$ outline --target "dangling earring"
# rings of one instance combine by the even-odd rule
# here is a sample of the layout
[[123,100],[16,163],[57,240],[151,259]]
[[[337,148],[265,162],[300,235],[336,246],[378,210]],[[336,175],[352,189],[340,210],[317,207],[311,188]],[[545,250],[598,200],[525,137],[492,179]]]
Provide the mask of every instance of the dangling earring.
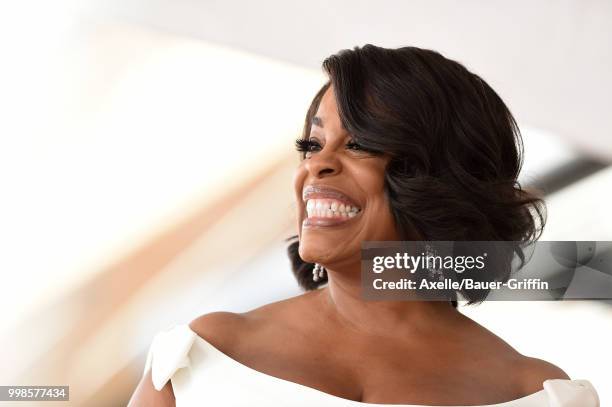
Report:
[[324,267],[317,263],[315,263],[315,265],[313,269],[313,281],[317,283],[320,279],[324,278],[325,274],[326,271]]

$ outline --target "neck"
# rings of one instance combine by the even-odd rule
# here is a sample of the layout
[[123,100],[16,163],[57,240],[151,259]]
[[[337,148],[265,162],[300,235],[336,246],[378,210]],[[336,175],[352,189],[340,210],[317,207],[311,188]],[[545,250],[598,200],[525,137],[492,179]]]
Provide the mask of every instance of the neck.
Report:
[[349,272],[337,272],[327,269],[328,285],[320,290],[321,298],[331,317],[346,328],[365,334],[380,336],[395,337],[399,335],[408,335],[419,332],[431,332],[437,328],[448,328],[451,322],[456,321],[460,313],[447,301],[425,301],[421,300],[397,301],[365,301],[361,295],[360,271],[354,269]]

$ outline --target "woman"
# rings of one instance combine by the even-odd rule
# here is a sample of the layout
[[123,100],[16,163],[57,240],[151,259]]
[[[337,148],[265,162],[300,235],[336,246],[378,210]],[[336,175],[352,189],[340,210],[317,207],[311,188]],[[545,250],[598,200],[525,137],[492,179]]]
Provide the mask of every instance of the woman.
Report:
[[[456,296],[443,301],[363,301],[360,283],[361,241],[428,240],[496,240],[528,242],[538,239],[544,224],[543,202],[520,188],[517,179],[521,165],[521,137],[513,117],[498,95],[479,77],[460,64],[433,51],[411,47],[387,49],[370,45],[342,51],[324,60],[323,66],[330,79],[315,97],[308,112],[303,136],[295,143],[303,158],[293,178],[298,212],[297,237],[288,250],[298,282],[308,292],[240,314],[214,312],[157,334],[152,344],[143,375],[129,406],[374,406],[390,404],[428,406],[599,406],[596,392],[587,380],[571,380],[559,366],[521,354],[495,335],[457,311]],[[461,292],[470,304],[482,301],[487,293]],[[513,249],[518,256],[523,255],[519,244]]]

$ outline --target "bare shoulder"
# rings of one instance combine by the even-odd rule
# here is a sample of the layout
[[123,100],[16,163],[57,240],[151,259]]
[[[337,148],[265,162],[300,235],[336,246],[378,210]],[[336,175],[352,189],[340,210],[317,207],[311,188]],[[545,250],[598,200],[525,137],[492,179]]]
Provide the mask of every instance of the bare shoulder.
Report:
[[199,336],[208,342],[214,345],[222,344],[226,347],[231,347],[236,338],[244,335],[249,327],[249,318],[245,314],[222,311],[218,311],[201,315],[190,322],[189,327]]
[[523,378],[523,389],[525,393],[533,393],[543,389],[543,381],[550,379],[570,379],[566,372],[559,367],[547,361],[532,357],[522,356],[519,364],[522,378]]
[[514,378],[513,383],[522,394],[530,394],[542,390],[544,381],[550,379],[569,379],[568,375],[559,367],[547,361],[522,354],[504,340],[475,321],[467,317],[461,316],[466,329],[462,330],[465,342],[476,354],[495,355],[495,357],[486,357],[490,363],[498,368],[489,372],[497,371],[501,373],[499,377],[501,382],[506,382],[509,378],[509,373]]
[[230,351],[239,349],[242,344],[255,342],[259,339],[270,338],[273,334],[271,330],[287,329],[295,319],[296,314],[308,309],[307,298],[311,296],[310,292],[297,296],[263,305],[243,313],[220,311],[204,314],[194,319],[189,323],[189,327],[202,338],[219,349]]

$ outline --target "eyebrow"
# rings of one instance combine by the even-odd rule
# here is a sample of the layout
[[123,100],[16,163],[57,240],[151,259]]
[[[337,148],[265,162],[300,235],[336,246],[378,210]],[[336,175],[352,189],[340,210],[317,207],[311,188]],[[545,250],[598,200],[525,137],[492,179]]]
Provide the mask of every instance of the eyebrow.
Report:
[[323,121],[320,117],[316,116],[313,116],[311,122],[314,125],[323,128],[324,126]]

